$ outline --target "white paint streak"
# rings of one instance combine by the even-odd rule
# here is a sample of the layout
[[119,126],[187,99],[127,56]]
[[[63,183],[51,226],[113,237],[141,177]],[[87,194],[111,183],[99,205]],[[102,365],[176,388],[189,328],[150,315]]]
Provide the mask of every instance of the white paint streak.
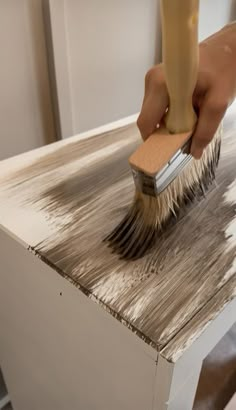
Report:
[[[19,190],[18,186],[12,190],[11,195],[4,195],[0,204],[1,215],[5,228],[21,238],[28,244],[33,246],[51,236],[51,233],[56,233],[59,228],[66,225],[71,220],[72,216],[68,210],[63,215],[61,219],[61,213],[54,212],[54,215],[47,211],[48,202],[43,197],[43,193],[48,189],[52,188],[52,180],[54,185],[67,180],[70,176],[87,167],[91,167],[97,163],[113,155],[119,150],[129,144],[130,140],[127,138],[99,150],[69,163],[60,165],[54,170],[48,172],[45,179],[45,175],[35,178],[33,186],[31,180],[24,183],[24,190]],[[27,201],[30,197],[32,201],[31,206],[27,206]],[[98,203],[96,206],[95,213],[97,216]],[[29,224],[32,225],[32,229],[28,229]],[[108,193],[108,200],[112,194]],[[33,202],[36,197],[37,201]],[[35,240],[37,237],[37,243]]]
[[[233,220],[229,223],[225,231],[225,235],[227,239],[226,245],[225,246],[228,253],[236,244],[236,206],[235,208],[235,216]],[[234,204],[236,205],[236,179],[235,179],[228,188],[225,194],[224,195],[224,202],[231,205]]]
[[1,228],[8,231],[10,235],[14,237],[26,247],[31,246],[36,246],[40,241],[44,240],[54,232],[55,233],[59,230],[55,225],[53,226],[49,221],[48,214],[42,210],[40,213],[35,209],[33,209],[32,205],[23,207],[15,206],[14,201],[8,200],[5,197],[4,199],[0,197],[1,207],[1,220],[4,221],[4,225],[0,224]]
[[225,235],[227,239],[227,241],[225,245],[227,249],[227,251],[230,251],[236,244],[236,215],[235,217],[228,226],[225,232]]
[[48,154],[56,152],[57,150],[74,143],[94,137],[104,133],[116,130],[117,128],[126,126],[135,123],[139,114],[135,114],[119,120],[88,131],[75,135],[70,138],[58,141],[39,148],[37,149],[31,150],[23,154],[17,155],[13,157],[0,161],[0,180],[9,175],[17,170],[30,165],[36,160]]
[[236,272],[236,258],[235,258],[231,267],[226,273],[223,279],[220,283],[220,287],[230,279]]
[[131,277],[129,283],[127,283],[127,279],[124,274],[123,274],[119,272],[113,272],[108,278],[104,278],[102,279],[98,282],[96,284],[92,289],[92,291],[96,297],[104,301],[104,303],[109,304],[114,302],[119,294],[126,291],[127,289],[128,288],[132,286],[132,282],[134,282],[134,278]]
[[143,314],[146,310],[149,305],[152,301],[154,296],[155,296],[156,290],[153,288],[148,288],[145,290],[142,289],[142,294],[138,295],[132,305],[131,303],[129,306],[125,311],[125,316],[130,317],[131,321],[135,321],[141,318]]
[[[67,167],[68,167],[74,171],[79,172],[77,171],[81,170],[86,167],[90,167],[97,162],[99,162],[104,159],[105,159],[126,146],[130,143],[131,140],[132,139],[128,138],[124,140],[121,140],[115,143],[96,151],[91,154],[82,157],[75,161],[71,162],[71,164],[65,167]],[[67,180],[68,176],[67,168],[66,168],[66,172],[64,172],[64,165],[60,168],[62,168],[64,176]]]
[[227,190],[224,195],[225,204],[226,203],[231,204],[236,204],[236,178],[229,186]]

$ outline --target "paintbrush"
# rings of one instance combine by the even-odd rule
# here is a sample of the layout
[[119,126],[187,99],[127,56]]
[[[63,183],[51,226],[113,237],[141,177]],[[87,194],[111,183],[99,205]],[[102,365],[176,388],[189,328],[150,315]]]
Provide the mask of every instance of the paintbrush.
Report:
[[195,160],[190,153],[191,140],[197,121],[197,116],[193,107],[192,99],[197,79],[199,55],[198,38],[198,26],[199,0],[161,0],[162,42],[162,56],[164,71],[169,97],[169,106],[162,125],[142,144],[138,148],[129,159],[134,179],[136,190],[133,203],[127,214],[121,222],[105,240],[109,242],[110,246],[125,259],[141,258],[172,219],[178,220],[179,213],[198,197],[204,195],[214,178],[220,155],[221,126],[218,130],[212,141],[205,150],[200,160]]

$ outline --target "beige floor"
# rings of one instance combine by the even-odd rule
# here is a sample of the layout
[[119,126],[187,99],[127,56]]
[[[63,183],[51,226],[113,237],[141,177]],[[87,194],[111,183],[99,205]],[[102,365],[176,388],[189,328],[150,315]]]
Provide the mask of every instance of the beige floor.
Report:
[[[204,363],[201,375],[196,398],[194,408],[194,410],[236,410],[236,395],[232,402],[227,406],[232,397],[236,392],[236,324],[216,347],[207,358]],[[3,410],[12,410],[12,406],[8,405]]]
[[[223,410],[236,391],[236,324],[216,347],[207,358],[204,363],[201,375],[196,398],[194,408],[194,410]],[[236,410],[236,403],[234,409]]]

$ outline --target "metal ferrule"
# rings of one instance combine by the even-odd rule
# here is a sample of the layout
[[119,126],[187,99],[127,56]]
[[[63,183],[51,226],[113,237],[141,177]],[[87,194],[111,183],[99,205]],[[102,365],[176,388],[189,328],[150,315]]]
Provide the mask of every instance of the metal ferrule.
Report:
[[145,194],[156,197],[158,195],[167,188],[170,183],[177,177],[191,160],[192,158],[191,154],[189,154],[189,140],[182,148],[178,150],[175,154],[163,168],[154,176],[148,175],[143,172],[138,170],[132,169],[132,172],[136,188]]

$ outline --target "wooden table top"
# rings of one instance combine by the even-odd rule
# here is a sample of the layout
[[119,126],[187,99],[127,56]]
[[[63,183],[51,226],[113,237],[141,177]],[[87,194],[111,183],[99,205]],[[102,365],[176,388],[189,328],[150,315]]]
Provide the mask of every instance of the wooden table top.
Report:
[[119,320],[159,351],[163,349],[168,360],[175,361],[184,349],[195,340],[207,325],[236,294],[236,115],[231,109],[226,118],[221,159],[216,182],[204,200],[195,204],[181,220],[162,236],[152,251],[140,260],[132,262],[122,261],[108,249],[102,240],[120,220],[126,212],[133,197],[134,186],[127,159],[141,140],[134,124],[96,135],[89,133],[70,138],[13,158],[0,162],[0,226],[32,250],[88,296],[100,304]]

